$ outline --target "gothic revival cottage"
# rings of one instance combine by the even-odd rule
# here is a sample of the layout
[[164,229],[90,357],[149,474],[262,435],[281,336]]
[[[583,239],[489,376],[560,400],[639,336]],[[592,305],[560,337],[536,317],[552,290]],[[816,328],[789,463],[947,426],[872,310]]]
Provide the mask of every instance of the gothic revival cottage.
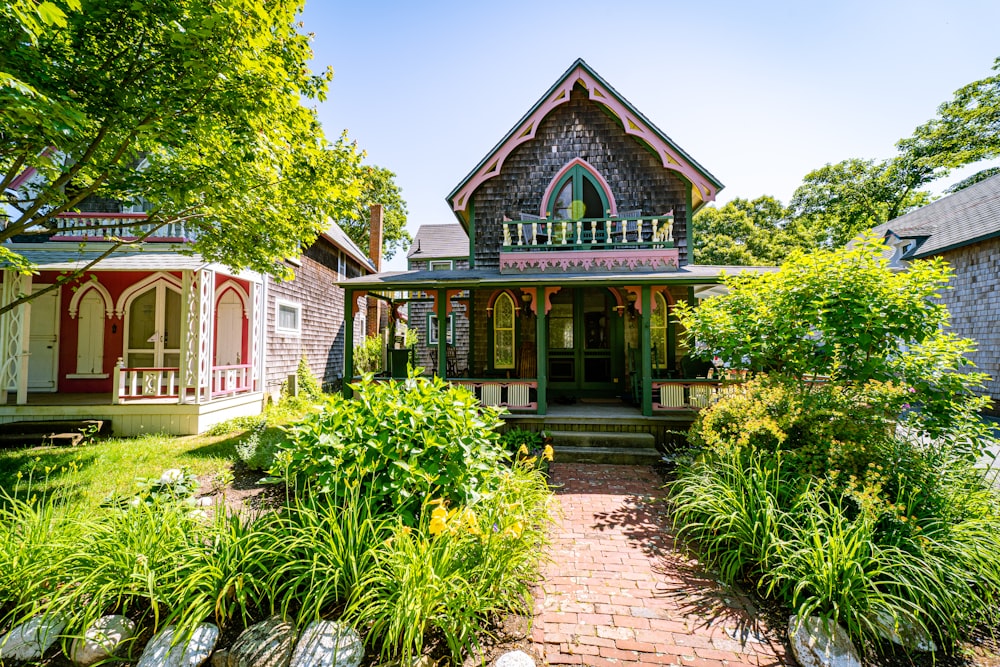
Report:
[[[255,272],[235,272],[184,250],[196,233],[179,223],[155,231],[138,246],[124,246],[72,280],[0,316],[0,422],[102,419],[119,435],[153,432],[184,434],[200,433],[221,420],[260,413],[266,393],[275,393],[303,355],[325,383],[335,384],[342,374],[344,342],[350,337],[343,330],[343,291],[330,288],[334,281],[373,273],[376,267],[334,224],[294,263],[297,279],[281,284]],[[38,268],[36,275],[23,276],[0,263],[0,305],[13,303],[19,295],[43,291],[65,273],[86,268],[111,247],[111,240],[143,233],[144,211],[124,209],[116,202],[94,199],[83,202],[78,212],[61,214],[50,233],[6,245]],[[31,173],[13,182],[12,188],[23,187]]]
[[[716,289],[724,267],[692,265],[690,260],[696,240],[691,233],[690,217],[701,206],[714,199],[723,185],[635,108],[582,60],[577,60],[446,198],[469,242],[462,257],[425,257],[419,264],[411,254],[409,272],[371,275],[342,283],[353,303],[361,293],[394,302],[408,301],[412,324],[431,328],[421,340],[436,374],[472,387],[485,403],[507,406],[512,411],[544,415],[554,403],[623,401],[637,405],[643,415],[695,409],[707,404],[716,388],[706,366],[689,360],[683,337],[670,313],[678,301],[695,301]],[[425,321],[411,316],[418,307],[429,313]],[[753,269],[729,267],[730,272]]]

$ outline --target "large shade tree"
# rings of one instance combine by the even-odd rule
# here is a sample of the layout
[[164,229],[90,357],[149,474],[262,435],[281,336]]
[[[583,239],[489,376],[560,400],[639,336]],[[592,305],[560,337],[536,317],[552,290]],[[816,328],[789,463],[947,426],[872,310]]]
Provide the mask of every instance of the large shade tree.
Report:
[[[224,263],[235,270],[247,268],[279,275],[286,271],[280,259],[300,253],[331,220],[352,220],[364,206],[362,153],[344,136],[328,142],[308,101],[324,99],[333,72],[311,73],[309,39],[295,19],[303,4],[298,0],[81,0],[78,12],[73,2],[53,21],[24,22],[31,13],[0,12],[0,105],[0,182],[9,206],[0,221],[0,243],[25,234],[44,233],[60,213],[71,211],[87,198],[99,197],[142,206],[149,213],[138,236],[179,221],[200,233],[192,248],[208,259]],[[7,188],[25,169],[36,169],[39,176],[15,193]],[[32,266],[8,248],[0,259],[29,272]]]

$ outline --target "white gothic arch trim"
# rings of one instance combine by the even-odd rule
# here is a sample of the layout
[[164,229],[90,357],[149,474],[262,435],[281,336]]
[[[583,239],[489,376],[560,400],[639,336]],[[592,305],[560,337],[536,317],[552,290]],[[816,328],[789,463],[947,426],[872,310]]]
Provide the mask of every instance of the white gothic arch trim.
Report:
[[235,281],[231,280],[226,281],[216,287],[214,298],[215,307],[218,306],[221,296],[228,290],[233,290],[241,301],[244,319],[249,319],[249,295],[241,285]]
[[122,318],[127,309],[130,304],[131,300],[159,282],[163,282],[178,292],[183,293],[183,285],[181,279],[171,274],[161,271],[152,274],[123,291],[118,300],[116,306],[115,313],[118,318]]
[[79,305],[86,294],[92,290],[97,292],[103,300],[107,318],[111,319],[114,313],[114,302],[108,290],[95,279],[92,279],[79,286],[74,293],[70,301],[68,314],[71,319],[75,319],[78,313]]

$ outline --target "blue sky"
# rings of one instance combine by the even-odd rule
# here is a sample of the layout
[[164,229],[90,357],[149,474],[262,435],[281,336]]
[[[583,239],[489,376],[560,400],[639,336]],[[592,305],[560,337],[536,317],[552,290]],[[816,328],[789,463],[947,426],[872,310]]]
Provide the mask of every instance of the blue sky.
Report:
[[[443,199],[578,56],[583,58],[638,109],[726,185],[717,201],[770,194],[786,202],[809,170],[850,157],[884,158],[894,154],[894,143],[927,119],[960,86],[988,75],[994,59],[1000,55],[1000,1],[900,2],[858,1],[750,3],[610,2],[404,2],[308,0],[302,19],[305,31],[314,33],[315,70],[332,64],[335,72],[328,99],[317,107],[327,135],[335,138],[343,128],[368,152],[368,161],[395,171],[409,208],[409,228],[456,221]],[[405,269],[405,256],[399,252],[388,268]]]

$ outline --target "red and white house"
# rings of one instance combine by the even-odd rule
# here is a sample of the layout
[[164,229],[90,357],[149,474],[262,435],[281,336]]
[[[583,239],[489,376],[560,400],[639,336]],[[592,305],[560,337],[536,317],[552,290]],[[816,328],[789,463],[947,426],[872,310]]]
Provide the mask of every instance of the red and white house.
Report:
[[111,241],[141,233],[145,212],[81,212],[59,215],[54,231],[5,245],[37,266],[37,274],[26,277],[0,264],[0,305],[11,304],[22,294],[42,294],[0,316],[0,422],[95,419],[109,420],[116,435],[147,433],[195,434],[232,417],[258,414],[303,357],[325,384],[336,384],[343,373],[343,291],[332,286],[336,280],[375,272],[374,265],[334,223],[299,259],[288,261],[297,278],[284,284],[252,271],[235,272],[189,251],[194,232],[180,223],[158,229],[140,244],[120,247],[70,282],[45,290],[65,274],[78,271],[109,250]]
[[181,224],[159,230],[139,247],[119,249],[68,284],[46,291],[60,276],[83,267],[108,249],[107,237],[122,236],[107,228],[118,220],[132,228],[142,213],[71,213],[60,216],[56,233],[42,243],[14,243],[7,246],[30,260],[39,269],[37,275],[21,276],[9,268],[1,270],[0,303],[9,304],[21,294],[43,293],[0,317],[0,422],[77,418],[110,419],[116,434],[127,435],[144,432],[197,433],[224,419],[261,412],[266,280],[255,272],[236,273],[181,250],[190,237]]

